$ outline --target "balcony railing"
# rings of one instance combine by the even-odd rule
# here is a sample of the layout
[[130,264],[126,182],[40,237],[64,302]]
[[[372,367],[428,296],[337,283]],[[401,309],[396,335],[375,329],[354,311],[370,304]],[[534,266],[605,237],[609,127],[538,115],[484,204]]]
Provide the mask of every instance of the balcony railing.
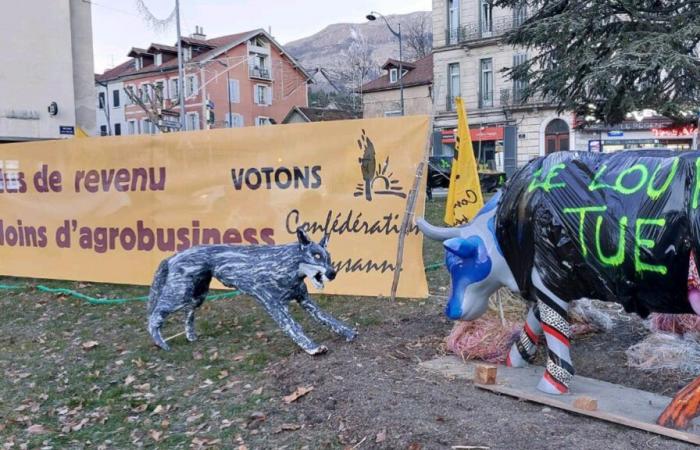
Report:
[[[532,95],[525,101],[523,90],[511,87],[497,90],[484,95],[479,90],[476,94],[476,98],[472,95],[463,97],[467,110],[474,108],[487,110],[492,109],[499,109],[497,110],[525,108],[536,106],[546,106],[552,103],[539,94]],[[455,112],[455,96],[445,96],[444,112]]]
[[255,78],[267,80],[271,80],[271,75],[269,69],[265,68],[257,67],[250,67],[249,70],[249,76],[253,78]]
[[474,22],[457,28],[450,28],[446,29],[446,45],[452,45],[460,43],[500,37],[509,31],[520,26],[525,19],[523,16],[514,17],[512,16],[504,16],[495,18],[491,21]]

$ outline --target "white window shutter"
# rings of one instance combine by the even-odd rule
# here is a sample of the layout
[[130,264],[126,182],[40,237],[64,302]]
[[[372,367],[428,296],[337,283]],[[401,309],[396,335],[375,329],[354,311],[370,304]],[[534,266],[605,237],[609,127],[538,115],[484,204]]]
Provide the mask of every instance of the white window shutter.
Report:
[[230,96],[229,101],[233,103],[240,103],[240,84],[239,80],[235,79],[231,79],[230,81],[229,79],[229,86]]
[[267,104],[270,105],[272,104],[272,87],[267,87],[266,90],[266,96]]

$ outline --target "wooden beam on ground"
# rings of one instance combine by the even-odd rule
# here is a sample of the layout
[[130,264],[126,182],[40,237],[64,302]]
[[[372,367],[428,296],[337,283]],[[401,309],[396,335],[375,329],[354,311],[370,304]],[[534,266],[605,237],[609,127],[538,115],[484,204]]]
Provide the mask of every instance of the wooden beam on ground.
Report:
[[[655,421],[672,399],[669,397],[576,375],[571,383],[570,394],[556,396],[542,393],[536,387],[543,373],[543,367],[531,366],[524,368],[513,368],[498,365],[498,378],[495,384],[474,384],[477,388],[486,390],[588,416],[614,423],[650,432],[695,444],[700,446],[700,423],[693,421],[687,431],[681,431],[656,425]],[[477,363],[462,360],[454,356],[446,356],[421,363],[421,367],[442,374],[451,378],[474,379],[475,367]],[[575,400],[585,397],[596,401],[596,409],[590,410],[574,406]],[[592,406],[590,401],[585,401],[588,407]]]

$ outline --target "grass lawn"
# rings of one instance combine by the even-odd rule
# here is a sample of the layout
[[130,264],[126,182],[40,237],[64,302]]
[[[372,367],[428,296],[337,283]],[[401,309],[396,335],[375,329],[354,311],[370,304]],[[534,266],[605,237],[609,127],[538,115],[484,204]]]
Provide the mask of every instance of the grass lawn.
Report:
[[[42,292],[35,288],[37,284],[72,289],[91,296],[109,298],[139,297],[147,294],[147,287],[20,279],[3,277],[0,282],[10,285],[27,283],[27,289],[0,289],[2,317],[0,328],[0,441],[7,448],[132,448],[137,447],[180,448],[201,447],[234,448],[244,445],[256,449],[257,423],[264,420],[264,412],[283,404],[280,391],[269,377],[269,367],[300,351],[278,329],[252,299],[244,296],[207,302],[198,315],[197,328],[200,340],[190,345],[182,335],[172,340],[172,352],[156,351],[145,329],[145,303],[137,301],[113,305],[92,305],[68,295]],[[393,303],[386,299],[319,296],[319,303],[338,317],[356,325],[362,333],[385,322],[399,310],[408,315],[420,313],[423,302],[401,301]],[[318,342],[331,342],[330,347],[342,345],[333,335],[309,321],[294,308],[296,317]],[[442,261],[443,253],[439,243],[425,241],[425,265]],[[430,292],[436,292],[448,282],[444,269],[428,272]],[[427,216],[432,223],[440,223],[445,199],[437,199],[427,204]],[[299,422],[298,417],[281,411],[276,419],[280,428],[267,431],[271,434],[285,432],[284,424]],[[167,321],[164,337],[182,332],[183,320],[176,314]],[[331,447],[342,447],[331,435],[327,440]]]

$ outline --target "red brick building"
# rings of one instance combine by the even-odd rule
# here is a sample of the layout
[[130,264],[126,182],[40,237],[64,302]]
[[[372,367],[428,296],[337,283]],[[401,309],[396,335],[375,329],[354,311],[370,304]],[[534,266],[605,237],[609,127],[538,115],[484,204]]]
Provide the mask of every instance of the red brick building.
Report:
[[[198,28],[197,33],[181,39],[184,58],[184,93],[187,130],[213,128],[253,126],[281,123],[293,106],[308,106],[307,88],[312,78],[268,33],[261,29],[209,39]],[[130,88],[144,99],[152,93],[153,85],[162,86],[164,109],[179,113],[177,47],[155,43],[146,48],[133,48],[128,55],[129,60],[95,77],[98,89],[106,92],[98,97],[98,123],[104,120],[104,107],[112,111],[112,121],[123,120],[119,133],[112,133],[115,124],[109,124],[110,134],[141,134],[158,132],[142,108],[131,102],[124,91]],[[214,122],[208,124],[208,106],[213,104]],[[123,105],[123,111],[113,112]]]

